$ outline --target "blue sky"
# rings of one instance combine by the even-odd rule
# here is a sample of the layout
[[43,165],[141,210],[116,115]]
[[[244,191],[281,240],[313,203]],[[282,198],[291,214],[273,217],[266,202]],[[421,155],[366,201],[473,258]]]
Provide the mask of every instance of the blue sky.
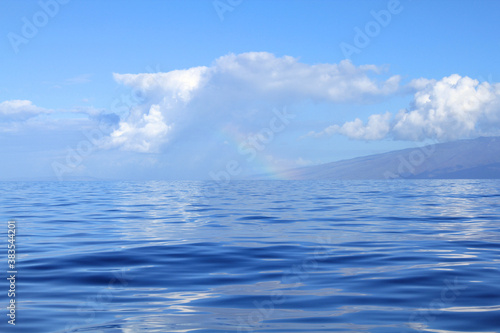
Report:
[[230,176],[236,178],[255,173],[276,171],[430,143],[488,135],[497,135],[500,123],[500,74],[497,60],[500,54],[499,23],[500,1],[411,1],[225,0],[113,1],[52,0],[30,1],[2,0],[1,22],[0,105],[0,179],[205,179]]

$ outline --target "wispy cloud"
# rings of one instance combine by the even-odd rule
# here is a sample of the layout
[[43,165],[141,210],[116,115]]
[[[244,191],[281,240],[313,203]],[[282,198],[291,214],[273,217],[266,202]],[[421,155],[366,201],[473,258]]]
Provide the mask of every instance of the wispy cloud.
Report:
[[91,80],[92,74],[82,74],[80,75],[66,79],[64,82],[67,85],[71,85],[88,83],[92,81]]
[[52,112],[52,110],[36,106],[31,101],[27,100],[8,100],[0,103],[0,121],[16,121],[25,120],[32,117],[35,117],[41,114],[47,114]]
[[68,86],[84,84],[92,82],[91,78],[92,78],[93,74],[87,74],[82,74],[59,81],[56,82],[52,81],[45,81],[41,83],[51,86],[53,88],[60,89],[64,87],[64,86]]

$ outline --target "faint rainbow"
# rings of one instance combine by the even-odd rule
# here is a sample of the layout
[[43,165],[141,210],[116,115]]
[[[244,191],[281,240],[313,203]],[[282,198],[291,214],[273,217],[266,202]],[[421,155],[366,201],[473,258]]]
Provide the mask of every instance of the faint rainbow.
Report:
[[248,137],[237,131],[237,129],[232,126],[227,126],[220,129],[216,132],[217,139],[227,144],[238,153],[239,157],[238,161],[243,168],[247,168],[253,165],[259,170],[255,174],[267,174],[272,179],[293,179],[284,176],[282,172],[284,169],[275,165],[265,157],[264,151],[257,151],[256,157],[251,161],[247,160],[248,155],[239,154],[239,147],[247,142]]

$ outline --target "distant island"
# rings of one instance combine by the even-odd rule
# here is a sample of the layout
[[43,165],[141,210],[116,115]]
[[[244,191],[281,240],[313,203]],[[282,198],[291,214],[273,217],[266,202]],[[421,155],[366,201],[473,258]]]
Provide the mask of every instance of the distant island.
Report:
[[[294,169],[281,173],[278,178],[299,180],[346,179],[500,179],[500,137],[481,137],[475,139],[455,141],[430,145],[345,160],[313,166]],[[271,175],[261,175],[254,177],[260,179],[270,179]]]

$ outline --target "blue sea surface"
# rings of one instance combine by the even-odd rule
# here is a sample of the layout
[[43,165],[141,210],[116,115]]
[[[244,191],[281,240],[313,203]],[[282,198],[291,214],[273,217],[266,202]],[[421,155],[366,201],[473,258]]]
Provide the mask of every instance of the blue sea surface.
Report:
[[[107,333],[166,332],[424,332],[448,333],[469,332],[500,332],[500,180],[395,180],[391,181],[234,181],[224,185],[211,182],[0,182],[1,260],[0,300],[2,304],[0,332],[103,332]],[[7,221],[15,219],[17,227],[16,327],[7,324]]]

